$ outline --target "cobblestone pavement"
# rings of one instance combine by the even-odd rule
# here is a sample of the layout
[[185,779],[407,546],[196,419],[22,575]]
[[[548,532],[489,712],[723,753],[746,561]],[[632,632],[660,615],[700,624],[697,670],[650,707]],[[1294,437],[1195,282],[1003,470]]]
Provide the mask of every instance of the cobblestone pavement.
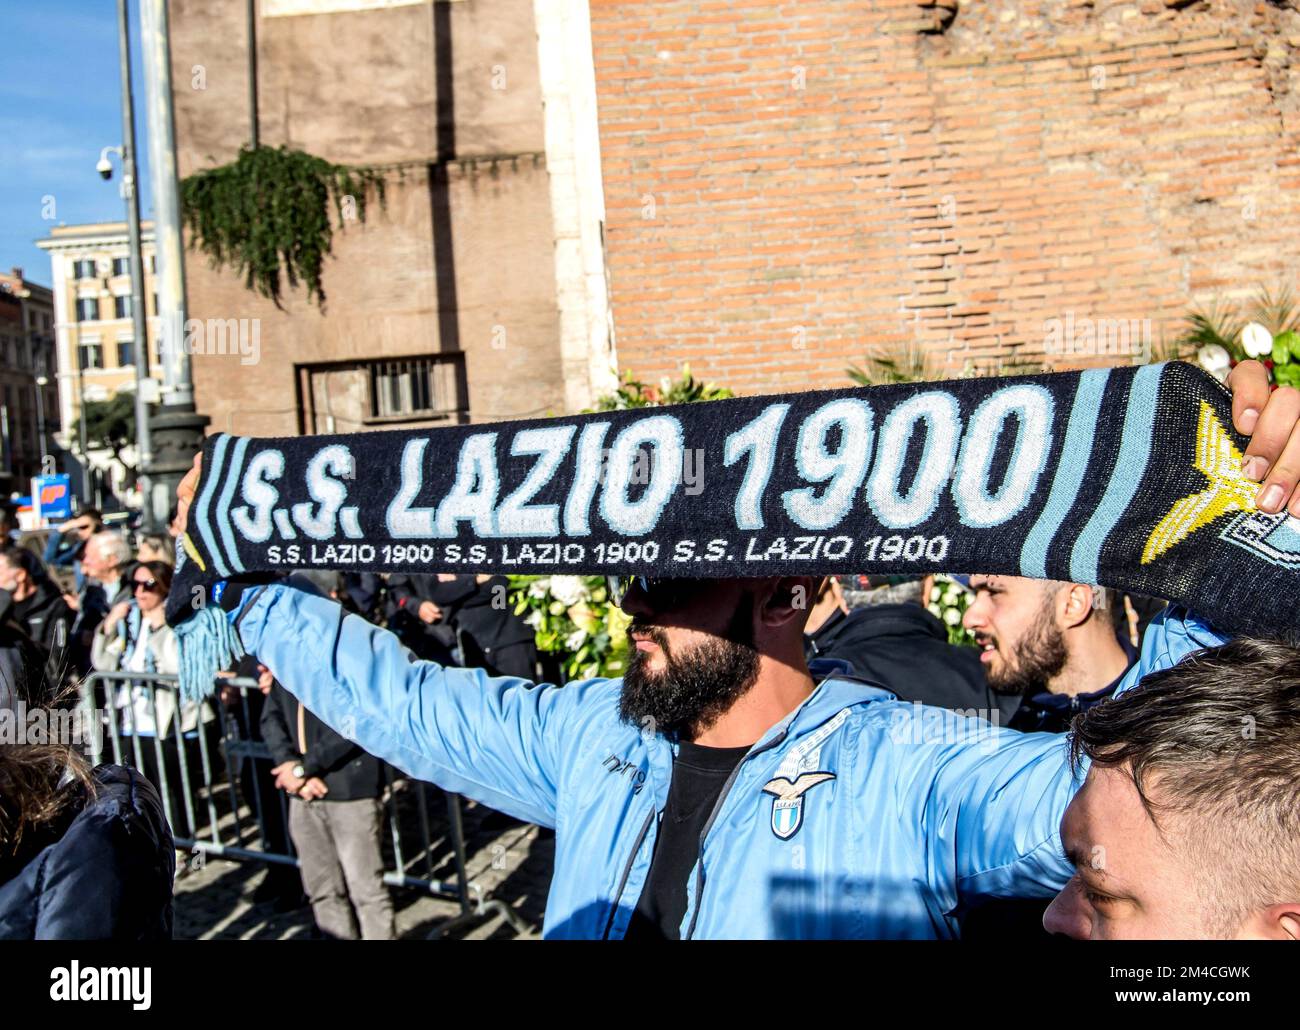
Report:
[[[443,936],[449,939],[535,939],[539,934],[554,857],[553,835],[468,801],[462,801],[468,880],[479,888],[484,901],[502,903],[513,911],[525,928],[521,934],[500,912],[490,910],[452,925]],[[278,914],[270,902],[255,903],[252,894],[265,879],[267,866],[261,861],[237,861],[196,854],[177,855],[186,859],[186,870],[175,883],[175,939],[310,939],[316,934],[309,906]],[[398,934],[401,939],[426,939],[461,912],[459,903],[415,888],[392,888]],[[429,807],[432,878],[455,880],[454,854],[448,835],[449,824],[444,805],[433,803]],[[405,841],[415,816],[409,802],[402,807]],[[411,875],[428,876],[424,862],[416,869],[407,861]],[[433,791],[434,802],[444,796]],[[390,846],[388,868],[393,869]]]

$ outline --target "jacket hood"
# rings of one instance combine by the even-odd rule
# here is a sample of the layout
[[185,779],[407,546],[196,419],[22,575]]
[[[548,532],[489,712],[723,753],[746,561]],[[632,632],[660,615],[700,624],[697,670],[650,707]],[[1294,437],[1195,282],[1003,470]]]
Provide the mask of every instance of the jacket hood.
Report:
[[174,870],[173,840],[157,790],[134,769],[104,764],[93,771],[93,793],[74,785],[79,794],[57,825],[46,833],[43,846],[26,863],[8,870],[9,878],[0,885],[0,939],[30,938],[85,939],[124,938],[153,939],[170,937],[172,920],[171,881]]

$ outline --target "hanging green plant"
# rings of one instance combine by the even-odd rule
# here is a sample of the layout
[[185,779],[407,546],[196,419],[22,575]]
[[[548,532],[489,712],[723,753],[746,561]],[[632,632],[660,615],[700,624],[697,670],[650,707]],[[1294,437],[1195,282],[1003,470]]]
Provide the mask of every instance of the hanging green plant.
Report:
[[243,148],[233,163],[195,173],[181,182],[183,217],[195,247],[207,254],[215,267],[229,266],[245,276],[245,285],[281,306],[283,273],[292,289],[302,282],[323,309],[325,298],[321,275],[324,258],[331,253],[334,228],[330,215],[331,202],[339,225],[353,217],[364,223],[367,201],[372,193],[385,205],[385,173],[372,167],[352,167],[334,164],[300,150],[260,146]]

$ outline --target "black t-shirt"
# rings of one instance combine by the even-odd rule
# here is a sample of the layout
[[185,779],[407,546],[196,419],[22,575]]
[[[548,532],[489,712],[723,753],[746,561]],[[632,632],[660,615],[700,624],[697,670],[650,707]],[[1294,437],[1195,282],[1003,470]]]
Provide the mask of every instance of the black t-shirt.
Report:
[[682,742],[674,763],[668,799],[661,820],[650,872],[625,937],[630,940],[653,940],[678,939],[680,925],[686,911],[688,878],[698,858],[703,831],[725,783],[751,747],[717,748]]

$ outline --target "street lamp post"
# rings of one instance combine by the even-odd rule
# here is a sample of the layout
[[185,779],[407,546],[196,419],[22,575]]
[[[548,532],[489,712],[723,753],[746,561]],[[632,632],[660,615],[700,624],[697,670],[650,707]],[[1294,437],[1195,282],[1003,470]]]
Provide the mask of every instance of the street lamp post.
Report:
[[92,494],[91,483],[92,465],[88,450],[87,425],[85,401],[84,363],[79,345],[77,354],[78,383],[79,446],[83,470],[82,499],[83,506],[89,505]]
[[132,357],[136,379],[135,409],[137,456],[144,528],[155,529],[157,524],[146,470],[153,464],[146,387],[149,371],[149,362],[140,221],[129,31],[128,0],[118,0],[119,53],[122,109],[122,147],[104,149],[97,167],[104,178],[112,176],[106,153],[117,149],[123,164],[123,192],[127,207],[129,239],[129,257],[132,292],[131,308],[133,328]]
[[49,381],[45,375],[39,375],[35,380],[37,388],[36,393],[41,473],[46,474],[47,439],[46,434],[46,426],[44,412],[44,389]]
[[201,448],[208,417],[196,412],[190,355],[185,339],[186,313],[183,235],[173,107],[167,0],[140,0],[141,41],[148,105],[149,141],[154,201],[154,225],[162,387],[161,403],[153,421],[154,454],[150,474],[160,512],[168,507],[180,481],[191,466],[193,455]]

